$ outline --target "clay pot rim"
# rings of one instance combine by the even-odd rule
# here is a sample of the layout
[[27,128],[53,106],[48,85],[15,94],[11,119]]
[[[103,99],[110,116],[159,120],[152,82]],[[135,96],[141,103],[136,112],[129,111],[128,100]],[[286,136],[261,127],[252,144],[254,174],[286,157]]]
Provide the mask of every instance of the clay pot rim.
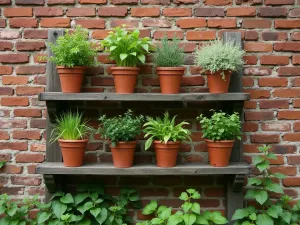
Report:
[[72,143],[77,143],[88,142],[88,139],[78,140],[70,140],[58,139],[59,142]]
[[186,68],[184,67],[156,67],[156,71],[157,70],[169,71],[167,70],[175,71],[181,71],[181,70],[185,71]]
[[218,75],[223,72],[225,73],[225,76],[227,72],[228,75],[234,73],[230,70],[220,70],[213,73],[210,71],[208,70],[204,72],[206,73],[204,74],[209,75]]
[[86,69],[86,66],[78,66],[70,67],[60,66],[56,66],[56,68],[61,69]]
[[111,70],[133,70],[138,71],[141,69],[138,67],[122,67],[115,66],[111,67]]
[[[176,144],[180,144],[182,142],[180,141],[175,141],[177,142],[169,141],[168,140],[167,145],[169,144],[170,145],[174,144],[172,145]],[[156,144],[165,144],[164,141],[154,140],[153,143]]]
[[[124,142],[126,141],[120,141],[116,143],[118,144],[119,143],[123,144],[130,143],[137,143],[136,139],[135,141],[130,141]],[[110,141],[109,141],[110,143],[112,142]]]
[[205,139],[206,142],[215,143],[231,143],[236,141],[234,140],[224,140],[214,141],[209,139]]

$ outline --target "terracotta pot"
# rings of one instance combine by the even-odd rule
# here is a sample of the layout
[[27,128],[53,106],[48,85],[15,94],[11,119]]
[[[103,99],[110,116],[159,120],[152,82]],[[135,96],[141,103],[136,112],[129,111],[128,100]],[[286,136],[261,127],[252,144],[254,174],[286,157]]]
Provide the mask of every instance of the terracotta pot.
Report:
[[210,94],[211,93],[228,93],[229,85],[232,72],[230,71],[224,71],[225,76],[225,80],[222,79],[222,74],[221,76],[222,71],[219,71],[213,74],[212,74],[208,72],[207,75],[208,85]]
[[81,88],[83,81],[84,76],[84,72],[86,68],[82,66],[76,66],[72,68],[65,67],[61,66],[57,66],[57,71],[60,77],[61,87],[63,93],[80,93]]
[[133,164],[135,148],[136,148],[136,141],[132,141],[130,142],[118,142],[116,146],[114,147],[110,146],[112,153],[113,163],[115,167],[120,168],[128,168],[132,166]]
[[116,92],[117,93],[123,94],[130,93],[134,93],[134,89],[137,81],[137,77],[140,69],[137,67],[111,67],[111,70],[114,77],[114,81]]
[[180,90],[180,86],[182,78],[183,74],[184,76],[185,68],[183,67],[157,67],[156,70],[157,74],[159,77],[161,92],[161,93],[166,94],[178,94]]
[[234,140],[218,141],[214,141],[206,139],[206,141],[205,139],[207,145],[209,156],[210,165],[216,167],[225,167],[229,165],[229,162],[232,149],[235,141]]
[[180,141],[174,142],[170,141],[166,144],[162,142],[162,143],[159,141],[155,141],[153,142],[156,153],[156,163],[158,167],[172,167],[176,166],[177,157],[181,142]]
[[64,164],[64,166],[69,167],[78,167],[82,165],[83,163],[84,156],[86,147],[88,140],[89,139],[79,140],[65,140],[59,139],[58,141],[61,148]]

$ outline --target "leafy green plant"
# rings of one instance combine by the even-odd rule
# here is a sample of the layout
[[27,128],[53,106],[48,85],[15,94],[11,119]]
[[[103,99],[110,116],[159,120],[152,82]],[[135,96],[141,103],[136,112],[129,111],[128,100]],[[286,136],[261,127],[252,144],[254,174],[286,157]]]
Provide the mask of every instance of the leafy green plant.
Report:
[[206,225],[221,224],[225,224],[228,222],[225,217],[222,216],[221,212],[217,211],[214,212],[206,211],[201,215],[200,208],[200,204],[196,202],[201,197],[199,193],[194,189],[187,189],[186,192],[182,192],[179,198],[185,202],[181,206],[180,210],[175,213],[172,213],[172,207],[162,206],[158,206],[157,201],[152,201],[147,205],[145,207],[142,212],[143,215],[148,215],[155,214],[153,219],[137,223],[137,225],[187,225],[200,224]]
[[5,161],[1,161],[0,164],[0,168],[4,167],[6,163]]
[[214,112],[210,119],[202,115],[200,115],[197,119],[201,125],[203,133],[203,137],[207,139],[215,141],[228,140],[233,140],[236,138],[241,139],[241,124],[238,113],[234,113],[230,115],[227,114],[223,112]]
[[37,197],[31,198],[33,199],[25,198],[21,201],[13,201],[7,194],[3,194],[1,195],[0,196],[0,215],[4,215],[0,220],[0,224],[3,225],[21,225],[34,224],[35,220],[31,219],[29,215],[29,211],[34,208],[35,208],[38,203],[37,198]]
[[100,133],[105,139],[109,139],[111,142],[112,146],[114,146],[119,142],[125,142],[132,141],[136,140],[136,137],[141,133],[142,125],[144,118],[142,115],[138,116],[133,116],[132,111],[128,110],[124,115],[120,115],[112,118],[107,118],[106,114],[102,116],[98,119],[101,123],[99,128],[96,133]]
[[56,118],[56,124],[55,122],[54,128],[51,134],[51,142],[55,142],[59,139],[68,140],[81,140],[86,138],[89,133],[93,130],[88,124],[88,120],[87,120],[83,118],[83,114],[77,111],[75,112],[70,111],[61,115]]
[[169,141],[178,141],[191,140],[191,132],[187,129],[182,126],[190,124],[184,121],[176,125],[175,123],[176,115],[172,118],[170,118],[169,113],[165,112],[163,118],[157,117],[155,119],[151,117],[147,117],[147,122],[142,126],[146,127],[144,129],[145,136],[143,137],[148,137],[148,139],[145,143],[145,150],[149,149],[149,148],[154,140],[157,140],[165,143],[165,144]]
[[175,35],[171,42],[169,42],[167,36],[164,36],[161,41],[161,45],[156,46],[156,50],[153,54],[153,61],[156,66],[161,67],[178,67],[183,65],[184,63],[184,51],[179,45],[179,39],[177,39]]
[[122,27],[116,27],[113,31],[109,32],[109,34],[102,42],[101,40],[101,45],[105,48],[105,52],[108,52],[110,55],[110,59],[115,61],[118,66],[131,67],[135,67],[139,62],[144,64],[146,60],[145,56],[152,48],[151,44],[151,40],[149,37],[139,38],[140,33],[139,30],[130,31],[126,30],[124,26]]
[[284,194],[283,190],[282,186],[274,181],[274,179],[281,179],[285,177],[282,173],[271,173],[270,168],[270,160],[277,159],[276,155],[270,151],[270,146],[264,145],[258,148],[259,152],[263,154],[262,156],[257,156],[253,158],[253,163],[256,168],[260,173],[260,176],[249,177],[247,187],[249,188],[245,196],[246,199],[254,200],[257,204],[261,206],[261,209],[257,209],[253,206],[249,206],[243,209],[239,209],[233,214],[232,220],[236,220],[235,225],[299,225],[300,215],[299,213],[300,209],[300,202],[291,209],[288,203],[291,199],[290,197],[283,195],[279,202],[278,200],[276,204],[271,200],[270,193]]
[[93,66],[97,64],[95,58],[99,49],[95,44],[91,43],[88,39],[88,30],[84,29],[77,25],[74,31],[67,30],[65,35],[58,37],[56,44],[49,43],[51,50],[55,55],[48,59],[53,62],[58,66],[72,67],[77,66]]
[[[219,40],[217,40],[201,47],[201,49],[196,50],[195,57],[195,64],[201,67],[205,71],[209,71],[213,73],[220,71],[224,71],[228,70],[233,72],[236,71],[242,67],[244,63],[243,60],[243,55],[246,53],[233,43],[234,42],[224,43]],[[221,73],[224,80],[225,78],[224,73]]]
[[128,215],[128,204],[133,204],[135,207],[140,199],[135,189],[121,189],[121,195],[117,198],[113,198],[109,195],[105,194],[103,188],[96,188],[98,189],[88,191],[74,195],[67,193],[60,192],[56,193],[48,204],[41,203],[39,206],[40,211],[37,216],[37,225],[103,225],[121,225],[127,223],[132,222],[131,218]]

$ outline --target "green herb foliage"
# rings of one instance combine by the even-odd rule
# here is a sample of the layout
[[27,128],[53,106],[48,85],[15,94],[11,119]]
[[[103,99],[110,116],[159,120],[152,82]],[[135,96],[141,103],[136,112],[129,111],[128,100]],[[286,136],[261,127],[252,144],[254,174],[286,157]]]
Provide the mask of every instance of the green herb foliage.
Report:
[[144,128],[145,137],[148,137],[148,139],[145,143],[145,150],[149,149],[149,148],[154,140],[157,140],[166,143],[169,141],[178,141],[191,140],[191,132],[182,126],[190,124],[184,121],[176,125],[175,122],[176,116],[172,117],[171,119],[168,112],[166,112],[163,118],[156,117],[155,119],[151,117],[147,117],[147,121],[144,125],[145,129]]
[[204,138],[215,141],[228,140],[233,140],[236,138],[241,139],[241,124],[240,120],[239,115],[240,114],[236,113],[229,115],[223,112],[214,112],[210,119],[202,115],[196,118],[198,119],[200,123],[202,128],[203,134],[203,138]]
[[152,47],[151,46],[151,40],[149,37],[139,38],[140,33],[139,30],[129,31],[122,27],[116,27],[113,31],[109,32],[109,34],[102,42],[101,40],[101,45],[105,48],[105,52],[108,52],[110,55],[110,59],[115,61],[117,66],[132,67],[136,67],[139,62],[144,64],[146,60],[146,55]]
[[4,161],[0,161],[0,168],[3,168],[5,166],[6,162]]
[[0,215],[4,215],[0,220],[0,224],[3,225],[19,225],[36,224],[33,222],[35,221],[30,218],[29,213],[30,210],[36,207],[37,203],[38,205],[37,197],[32,198],[34,199],[25,198],[21,201],[13,201],[7,194],[3,194],[1,195],[0,196]]
[[[242,67],[244,63],[243,60],[243,56],[245,52],[231,42],[227,43],[223,43],[220,39],[215,41],[201,47],[201,49],[196,51],[195,60],[195,64],[203,68],[204,71],[209,71],[212,73],[219,71],[224,71],[228,70],[233,72],[236,71]],[[223,75],[223,79],[225,79],[224,74]]]
[[56,123],[53,130],[51,134],[51,142],[55,142],[59,139],[68,140],[81,140],[87,138],[89,132],[93,130],[92,129],[88,124],[88,120],[87,120],[83,118],[83,114],[77,111],[75,112],[70,111],[68,112],[63,114],[56,118]]
[[161,45],[156,46],[156,50],[153,54],[153,61],[156,66],[161,67],[179,67],[183,65],[184,63],[184,53],[183,49],[179,46],[179,39],[177,39],[174,35],[172,42],[169,42],[167,36],[164,36],[161,41]]
[[113,198],[109,195],[105,194],[103,188],[99,188],[74,195],[67,193],[57,192],[48,204],[41,204],[39,207],[40,211],[37,216],[37,224],[40,225],[102,225],[120,225],[132,222],[128,215],[128,204],[136,206],[139,201],[139,197],[135,189],[121,189],[121,195],[117,198]]
[[[271,173],[270,168],[270,160],[276,160],[277,158],[275,154],[270,151],[270,146],[264,145],[258,148],[259,152],[263,154],[259,156],[254,157],[253,163],[256,168],[260,173],[260,175],[249,178],[247,187],[249,188],[246,194],[245,199],[254,199],[257,204],[261,206],[261,211],[251,206],[241,209],[236,210],[231,220],[236,220],[235,225],[300,225],[300,201],[291,209],[288,203],[292,199],[284,194],[283,189],[281,185],[274,181],[274,179],[281,179],[285,177],[282,173]],[[270,193],[274,193],[283,195],[280,200],[275,203],[270,199]]]
[[140,115],[141,116],[133,116],[131,110],[128,110],[124,115],[120,115],[112,118],[107,118],[106,114],[102,116],[98,119],[101,123],[97,133],[100,133],[105,139],[109,139],[111,142],[112,146],[114,146],[119,142],[125,142],[132,141],[136,140],[136,138],[141,132],[142,126],[144,119],[144,117]]
[[92,66],[96,65],[95,58],[97,55],[97,50],[99,49],[88,40],[88,30],[84,29],[79,26],[77,26],[74,31],[66,31],[66,35],[58,37],[56,44],[49,44],[51,49],[55,56],[48,58],[58,66],[72,67],[77,66]]
[[203,225],[226,224],[228,222],[225,217],[222,216],[221,212],[217,211],[213,212],[207,211],[201,214],[200,209],[200,204],[196,201],[200,199],[200,194],[194,189],[187,189],[186,192],[182,192],[179,198],[185,202],[181,206],[180,210],[175,213],[172,213],[172,207],[162,206],[158,206],[157,201],[152,201],[147,205],[145,207],[142,212],[143,215],[154,215],[153,219],[137,223],[137,225],[188,225],[199,224]]

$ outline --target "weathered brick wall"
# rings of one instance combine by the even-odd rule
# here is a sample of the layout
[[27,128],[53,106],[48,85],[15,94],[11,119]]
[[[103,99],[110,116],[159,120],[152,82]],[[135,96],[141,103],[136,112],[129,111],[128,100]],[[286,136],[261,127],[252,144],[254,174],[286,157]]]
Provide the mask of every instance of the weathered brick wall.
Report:
[[[34,174],[36,165],[44,161],[45,143],[45,103],[37,101],[37,94],[45,90],[45,63],[38,62],[38,56],[46,53],[47,29],[68,28],[78,23],[90,30],[90,37],[96,40],[103,39],[111,28],[125,23],[130,27],[136,27],[140,29],[143,36],[148,36],[156,40],[162,37],[166,31],[170,38],[175,34],[181,39],[185,49],[187,71],[182,82],[182,92],[207,92],[206,77],[200,76],[200,69],[193,65],[193,51],[204,42],[220,37],[224,31],[241,31],[244,41],[244,47],[247,53],[243,80],[244,90],[251,94],[251,100],[245,103],[245,120],[244,129],[245,159],[251,163],[251,156],[257,153],[256,147],[263,143],[272,144],[274,152],[278,154],[278,160],[274,161],[272,170],[281,172],[289,176],[282,181],[287,193],[299,199],[300,187],[300,173],[299,169],[300,155],[299,143],[300,139],[300,97],[300,53],[300,29],[300,7],[300,0],[129,0],[0,0],[1,9],[0,22],[0,93],[1,97],[0,120],[0,159],[8,162],[6,167],[0,171],[0,192],[6,192],[12,195],[31,195],[37,193],[43,194],[43,183],[41,176]],[[136,179],[144,196],[169,196],[169,202],[175,201],[173,196],[186,186],[201,187],[205,207],[223,208],[223,190],[216,184],[220,184],[220,180],[207,177],[196,179],[175,177],[166,179],[154,178],[147,181]],[[104,54],[99,54],[99,61],[103,63],[98,69],[92,70],[86,78],[86,91],[113,91],[113,82],[109,68],[111,63]],[[142,92],[159,92],[157,76],[151,75],[153,70],[150,62],[142,68],[137,91]],[[185,149],[192,162],[205,160],[193,153],[204,150],[200,131],[193,136],[198,148]],[[124,178],[112,178],[112,186],[129,182]],[[100,145],[90,145],[90,150],[96,150]],[[156,191],[149,190],[148,182]],[[197,132],[197,127],[193,124],[193,129]]]

